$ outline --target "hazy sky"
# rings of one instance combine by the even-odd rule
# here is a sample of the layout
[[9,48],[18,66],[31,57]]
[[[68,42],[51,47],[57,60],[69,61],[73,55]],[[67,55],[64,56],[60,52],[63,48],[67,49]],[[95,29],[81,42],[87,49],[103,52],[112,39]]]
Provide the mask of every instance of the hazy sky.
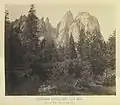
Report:
[[[101,30],[102,35],[103,35],[105,40],[107,40],[110,35],[116,27],[115,24],[115,7],[112,5],[88,5],[72,4],[68,5],[70,4],[65,5],[67,4],[37,4],[36,6],[35,4],[36,10],[36,15],[41,18],[42,17],[49,17],[49,19],[51,23],[54,26],[52,27],[56,27],[57,23],[59,22],[66,12],[70,10],[73,14],[74,18],[78,13],[79,12],[89,12],[89,13],[97,18],[99,22]],[[27,13],[29,9],[30,5],[6,5],[6,7],[8,10],[10,14],[10,19],[13,20],[17,18],[22,14],[27,14]]]

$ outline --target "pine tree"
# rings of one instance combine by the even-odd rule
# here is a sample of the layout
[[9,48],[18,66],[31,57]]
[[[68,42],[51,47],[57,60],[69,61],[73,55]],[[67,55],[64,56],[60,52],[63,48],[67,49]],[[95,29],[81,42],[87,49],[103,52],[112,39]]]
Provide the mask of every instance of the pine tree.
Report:
[[5,10],[5,28],[4,26],[5,30],[5,42],[4,40],[5,44],[5,70],[9,70],[10,68],[10,48],[9,43],[10,31],[10,27],[9,14],[8,10]]
[[31,16],[35,16],[36,11],[35,8],[34,4],[31,4],[30,9],[28,12],[28,15]]
[[92,37],[91,41],[92,39],[91,48],[91,55],[90,59],[92,66],[94,75],[95,74],[102,74],[104,72],[106,63],[106,59],[104,55],[105,55],[104,46],[105,48],[104,43],[105,45],[103,38],[102,40],[102,36],[100,32],[101,31],[99,31],[95,29],[92,34]]
[[115,29],[109,38],[107,44],[107,67],[111,69],[111,70],[115,70],[116,66],[115,68],[116,55],[115,51],[116,53],[116,32]]
[[10,28],[11,24],[9,18],[9,14],[8,10],[5,10],[5,33],[6,39],[8,37],[9,39],[10,35],[10,30],[11,26]]
[[38,43],[38,38],[37,34],[38,30],[38,26],[37,23],[38,19],[35,13],[36,13],[35,6],[33,4],[30,6],[30,11],[29,9],[27,19],[26,22],[26,26],[27,24],[26,28],[27,27],[25,36],[26,38],[26,59],[28,59],[28,61],[33,60],[33,56],[34,57],[39,53],[37,52],[39,48]]
[[13,70],[12,65],[13,63],[12,58],[14,58],[14,56],[11,56],[11,46],[12,48],[11,44],[11,40],[10,40],[12,35],[11,30],[11,26],[12,28],[11,24],[12,24],[9,19],[9,14],[8,10],[5,10],[5,42],[4,40],[5,44],[5,88],[6,94],[8,91],[8,93],[12,91],[15,85],[16,78],[14,78],[15,74],[14,76],[14,72],[11,71]]
[[29,32],[32,36],[33,38],[36,37],[37,29],[38,29],[37,24],[37,19],[38,19],[36,15],[36,13],[35,6],[32,4],[29,11],[28,12],[28,20]]
[[69,43],[68,47],[69,45],[68,49],[69,51],[68,52],[71,60],[72,59],[77,58],[77,54],[75,48],[74,38],[73,37],[71,33],[69,41]]
[[6,64],[5,62],[6,66],[5,65],[6,69],[9,69],[10,67],[10,47],[9,43],[10,35],[10,30],[11,26],[9,18],[9,14],[8,10],[5,10],[5,60]]
[[9,13],[7,9],[5,11],[5,22],[9,22],[7,23],[11,22],[9,20]]
[[79,37],[78,42],[77,49],[82,60],[84,57],[84,49],[85,41],[84,43],[85,37],[85,29],[83,28],[81,28]]

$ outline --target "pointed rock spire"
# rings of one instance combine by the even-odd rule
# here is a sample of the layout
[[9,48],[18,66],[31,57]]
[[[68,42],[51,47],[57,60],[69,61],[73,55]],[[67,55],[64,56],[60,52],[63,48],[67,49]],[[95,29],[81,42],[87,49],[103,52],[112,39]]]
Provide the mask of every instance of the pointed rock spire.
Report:
[[45,22],[48,23],[49,23],[49,18],[47,16]]

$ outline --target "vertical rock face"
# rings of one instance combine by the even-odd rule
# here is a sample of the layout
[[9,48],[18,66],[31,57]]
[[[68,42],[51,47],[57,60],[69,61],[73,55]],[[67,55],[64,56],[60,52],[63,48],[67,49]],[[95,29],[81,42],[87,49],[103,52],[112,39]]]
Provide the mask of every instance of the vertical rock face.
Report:
[[[71,11],[69,11],[66,13],[65,14],[61,20],[58,24],[56,28],[53,28],[50,22],[48,17],[47,17],[44,22],[44,18],[38,19],[38,18],[36,19],[37,23],[38,30],[36,34],[37,35],[39,40],[42,41],[44,38],[51,42],[51,41],[55,40],[56,45],[57,43],[58,48],[59,46],[64,47],[66,46],[69,40],[71,33],[74,39],[74,42],[77,43],[79,38],[81,28],[84,28],[86,33],[87,31],[92,33],[93,30],[96,29],[99,31],[100,31],[100,28],[98,20],[93,16],[89,13],[85,12],[79,12],[77,16],[74,19],[73,17],[73,13],[72,15]],[[28,29],[27,24],[26,22],[27,18],[26,16],[21,16],[20,19],[19,19],[15,21],[13,27],[14,25],[14,29],[15,27],[19,27],[21,31],[20,35],[18,36],[20,37],[24,39],[24,38],[26,35]]]
[[[41,19],[37,18],[36,17],[37,28],[37,32],[35,33],[38,38],[40,44],[44,39],[50,44],[52,44],[52,42],[55,38],[56,34],[56,29],[52,27],[51,23],[50,23],[48,18],[47,17],[45,21],[43,17]],[[21,44],[23,41],[23,44],[26,40],[28,31],[29,31],[29,28],[27,24],[28,24],[27,21],[27,16],[22,15],[24,16],[22,16],[18,19],[13,22],[13,28],[16,28],[20,30],[19,36],[18,34],[20,41],[21,39]]]
[[87,31],[91,33],[94,29],[98,29],[96,30],[100,31],[100,27],[97,19],[95,19],[97,18],[93,16],[86,12],[82,12],[78,13],[78,14],[75,18],[73,23],[72,24],[69,29],[69,34],[72,33],[74,38],[74,41],[77,42],[78,42],[78,39],[80,32],[79,33],[80,29],[84,27],[85,28],[85,32],[87,32]]
[[69,10],[64,16],[62,19],[59,23],[57,27],[57,39],[56,39],[58,46],[66,46],[67,43],[71,34],[72,34],[75,42],[76,44],[78,41],[78,39],[80,34],[80,30],[81,28],[85,28],[85,32],[91,32],[95,29],[98,29],[96,30],[100,31],[100,28],[98,20],[95,18],[97,17],[95,17],[90,14],[86,12],[79,12],[77,16],[76,16],[74,20],[73,17],[73,16],[71,12]]
[[[80,33],[80,29],[84,27],[84,25],[79,21],[75,21],[77,22],[73,22],[71,26],[70,25],[69,30],[68,34],[70,34],[68,35],[72,34],[75,42],[78,42],[79,37]],[[69,37],[70,37],[71,36],[69,36]]]
[[59,45],[62,46],[66,46],[67,42],[68,42],[69,34],[68,35],[69,28],[73,21],[73,16],[71,12],[72,11],[68,11],[63,17],[61,21],[59,23],[57,27],[57,36],[56,40],[58,47]]
[[82,12],[78,13],[78,14],[75,19],[75,20],[79,20],[85,27],[86,31],[89,30],[89,31],[94,29],[96,27],[98,29],[100,29],[98,21],[96,18],[97,17],[95,17],[90,14],[86,12]]
[[57,37],[56,36],[56,28],[53,27],[50,22],[48,16],[45,21],[45,25],[47,30],[48,35],[52,37],[53,38]]

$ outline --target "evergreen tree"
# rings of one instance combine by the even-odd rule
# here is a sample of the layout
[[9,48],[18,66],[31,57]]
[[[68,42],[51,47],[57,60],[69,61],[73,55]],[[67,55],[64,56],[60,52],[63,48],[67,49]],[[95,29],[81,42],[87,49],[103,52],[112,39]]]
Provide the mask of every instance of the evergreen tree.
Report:
[[12,22],[11,26],[11,30],[10,35],[11,33],[10,40],[10,44],[9,42],[10,46],[10,51],[11,49],[10,54],[12,56],[11,61],[13,67],[21,63],[22,63],[23,55],[24,53],[23,46],[21,46],[20,37],[19,39],[20,32],[20,28],[19,27],[15,27],[14,29],[13,24]]
[[37,19],[38,19],[35,14],[36,12],[34,5],[32,4],[29,11],[28,12],[27,24],[28,28],[28,35],[27,35],[29,39],[30,37],[30,42],[32,45],[32,47],[36,47],[34,45],[37,40],[36,41],[37,37],[37,28],[38,30],[37,23]]
[[116,62],[115,64],[116,60],[116,32],[115,29],[109,38],[107,44],[107,67],[111,69],[111,70],[115,70],[116,67],[115,66]]
[[54,61],[55,58],[54,58],[56,55],[55,48],[53,40],[51,43],[47,42],[46,41],[46,45],[44,49],[45,50],[44,54],[45,58],[45,62],[50,62]]
[[5,91],[8,92],[9,92],[10,85],[9,81],[10,82],[9,78],[10,79],[9,73],[6,71],[10,70],[10,52],[9,39],[10,34],[9,36],[10,32],[9,28],[10,30],[10,26],[9,15],[8,10],[5,10],[5,28],[4,26],[5,30],[5,31],[4,35],[5,33],[5,38],[4,43],[5,41],[4,45],[5,43]]
[[102,40],[102,36],[100,32],[101,31],[99,31],[95,29],[92,34],[92,38],[90,39],[92,39],[91,48],[91,55],[90,59],[92,66],[94,75],[95,74],[102,74],[104,72],[106,64],[106,59],[104,55],[105,55],[104,46],[105,48],[104,43],[105,45],[103,38]]
[[25,47],[26,45],[26,50],[25,59],[29,61],[36,59],[37,58],[33,58],[38,54],[39,45],[38,47],[38,35],[37,37],[38,29],[38,24],[37,26],[38,22],[37,24],[38,19],[35,13],[36,13],[36,11],[34,6],[33,3],[30,7],[30,10],[28,12],[28,16],[26,22],[26,26],[27,24],[26,28],[27,26],[26,33],[24,33],[26,38],[26,43]]
[[77,49],[80,55],[80,58],[83,59],[84,57],[84,52],[85,54],[84,50],[85,40],[85,29],[83,28],[81,28],[79,37],[78,42]]
[[9,13],[7,9],[5,11],[5,21],[6,23],[10,23],[9,17]]
[[5,10],[5,42],[4,40],[5,44],[5,63],[6,67],[5,65],[6,69],[10,69],[10,47],[9,42],[10,36],[11,24],[9,18],[9,14],[8,10]]
[[84,28],[81,28],[80,33],[78,44],[78,47],[77,48],[79,53],[81,57],[80,57],[81,59],[86,61],[90,61],[93,69],[93,73],[96,74],[102,74],[105,69],[106,63],[105,52],[106,54],[105,49],[106,45],[105,44],[104,39],[103,39],[101,34],[100,31],[96,30],[98,29],[93,30],[92,35],[90,32],[86,32],[86,36],[85,33],[85,32]]
[[34,4],[31,4],[30,9],[28,12],[28,16],[35,16],[36,12]]
[[18,82],[17,78],[18,80],[17,74],[14,72],[15,68],[14,70],[15,65],[17,65],[21,58],[21,54],[20,56],[22,50],[18,49],[20,48],[19,43],[20,45],[18,38],[18,33],[17,29],[18,31],[17,27],[15,30],[13,27],[13,22],[10,22],[9,17],[9,13],[7,9],[5,12],[5,72],[6,70],[5,75],[6,87],[6,91],[9,92],[13,91],[13,90],[18,83]]
[[77,58],[77,54],[75,48],[74,38],[73,37],[71,33],[69,41],[69,46],[68,44],[69,48],[68,46],[68,51],[70,59],[72,59]]

